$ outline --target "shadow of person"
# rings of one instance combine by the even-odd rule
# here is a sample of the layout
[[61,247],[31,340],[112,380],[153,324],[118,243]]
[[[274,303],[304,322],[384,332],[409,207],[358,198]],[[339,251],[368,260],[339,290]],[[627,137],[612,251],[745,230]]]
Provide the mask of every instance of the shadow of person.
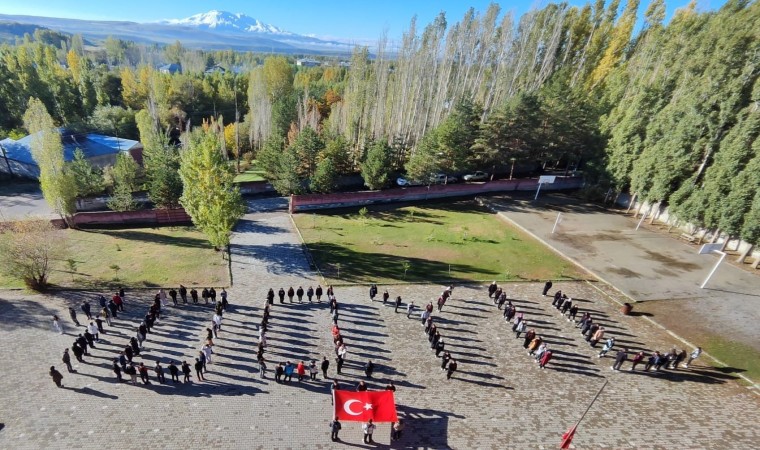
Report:
[[87,387],[78,388],[70,387],[65,387],[64,385],[63,389],[68,389],[81,394],[91,395],[96,397],[112,399],[118,399],[119,397],[115,395],[107,394],[103,392]]

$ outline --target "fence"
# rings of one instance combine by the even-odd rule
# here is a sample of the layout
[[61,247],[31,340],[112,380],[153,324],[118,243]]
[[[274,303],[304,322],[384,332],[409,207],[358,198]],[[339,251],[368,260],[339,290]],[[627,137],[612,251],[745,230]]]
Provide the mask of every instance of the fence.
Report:
[[[290,213],[320,209],[325,209],[385,203],[416,201],[454,197],[473,196],[495,192],[528,191],[536,190],[538,186],[538,179],[522,179],[520,180],[501,180],[484,183],[474,184],[435,185],[373,191],[314,195],[291,195],[289,209]],[[542,190],[550,191],[576,189],[582,187],[584,181],[579,177],[557,177],[554,183],[543,185]]]

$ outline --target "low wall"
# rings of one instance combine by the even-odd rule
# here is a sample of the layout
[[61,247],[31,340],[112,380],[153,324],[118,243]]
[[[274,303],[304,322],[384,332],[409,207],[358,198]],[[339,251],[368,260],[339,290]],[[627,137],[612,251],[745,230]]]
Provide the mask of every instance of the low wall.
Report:
[[[161,209],[141,210],[117,212],[113,211],[91,212],[78,212],[73,217],[74,223],[79,227],[85,228],[92,227],[120,225],[134,225],[151,226],[174,225],[183,225],[192,223],[191,219],[182,208],[169,210]],[[62,219],[54,219],[50,222],[59,227],[65,226]]]
[[[311,210],[337,208],[385,203],[416,201],[454,197],[473,196],[497,192],[524,191],[535,191],[538,186],[538,179],[522,179],[520,180],[500,180],[482,183],[423,186],[374,191],[313,195],[291,195],[290,200],[289,212],[294,213]],[[553,184],[546,184],[540,189],[548,191],[575,189],[582,187],[583,183],[582,179],[578,177],[557,177]]]

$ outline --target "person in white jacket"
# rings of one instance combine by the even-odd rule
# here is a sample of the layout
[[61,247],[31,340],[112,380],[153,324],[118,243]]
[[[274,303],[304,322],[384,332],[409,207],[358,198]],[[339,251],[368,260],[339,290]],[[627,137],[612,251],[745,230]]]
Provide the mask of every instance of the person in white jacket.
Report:
[[690,355],[689,358],[684,366],[684,368],[688,368],[689,364],[691,364],[692,361],[696,359],[701,355],[702,351],[701,347],[697,347]]

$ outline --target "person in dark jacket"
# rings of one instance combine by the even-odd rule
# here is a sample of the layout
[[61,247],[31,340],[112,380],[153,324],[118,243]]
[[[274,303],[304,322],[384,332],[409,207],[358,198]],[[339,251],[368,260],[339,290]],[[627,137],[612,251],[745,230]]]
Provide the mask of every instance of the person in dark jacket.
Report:
[[63,377],[61,373],[60,372],[56,370],[54,366],[52,366],[51,365],[49,374],[53,380],[57,387],[61,388],[65,387],[61,384]]

